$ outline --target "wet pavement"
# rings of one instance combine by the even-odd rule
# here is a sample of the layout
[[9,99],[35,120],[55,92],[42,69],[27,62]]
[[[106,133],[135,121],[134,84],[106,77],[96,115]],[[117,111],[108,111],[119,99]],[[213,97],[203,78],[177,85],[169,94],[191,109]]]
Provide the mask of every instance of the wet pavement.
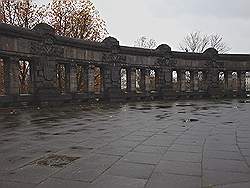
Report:
[[236,100],[230,101],[207,101],[150,102],[104,105],[103,104],[66,106],[47,109],[43,108],[25,109],[12,111],[0,109],[0,188],[58,188],[137,188],[209,188],[250,188],[250,103],[243,103]]

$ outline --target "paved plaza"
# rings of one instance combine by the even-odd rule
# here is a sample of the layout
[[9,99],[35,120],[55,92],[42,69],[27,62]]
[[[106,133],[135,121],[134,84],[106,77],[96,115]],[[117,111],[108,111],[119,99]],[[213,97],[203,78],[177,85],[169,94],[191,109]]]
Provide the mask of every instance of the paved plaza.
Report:
[[59,108],[47,108],[43,107],[31,109],[0,110],[0,188],[117,188],[239,188],[250,188],[250,104],[245,101],[203,101],[149,102],[105,105],[101,104],[64,106]]

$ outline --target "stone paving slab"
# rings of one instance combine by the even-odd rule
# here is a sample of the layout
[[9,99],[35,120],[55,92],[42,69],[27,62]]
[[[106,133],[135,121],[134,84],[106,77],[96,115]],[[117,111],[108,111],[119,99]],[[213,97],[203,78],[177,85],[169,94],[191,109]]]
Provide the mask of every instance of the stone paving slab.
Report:
[[250,182],[242,182],[238,183],[230,184],[225,185],[215,186],[215,188],[249,188],[250,186]]
[[181,175],[196,176],[200,176],[201,178],[201,164],[199,163],[186,162],[176,161],[161,161],[157,166],[154,172],[159,172],[163,174],[174,174]]
[[204,170],[203,173],[203,186],[206,187],[219,185],[230,184],[234,183],[250,181],[250,174],[248,173],[247,173],[229,172],[213,170]]
[[157,162],[159,162],[161,158],[161,154],[148,153],[134,152],[130,152],[122,158],[122,161],[126,162],[137,163],[147,164],[151,164],[154,165],[159,163]]
[[186,188],[200,188],[201,186],[201,179],[200,177],[192,176],[188,176],[172,174],[168,174],[154,173],[148,183],[146,187],[147,188],[167,188],[165,187],[174,188],[181,188],[185,187]]
[[50,178],[45,181],[41,183],[37,186],[35,187],[38,188],[57,188],[55,187],[62,188],[86,188],[91,185],[89,184],[91,183],[88,183],[80,181],[76,181],[66,180],[54,178]]
[[190,145],[189,145],[173,144],[169,149],[169,151],[182,152],[198,153],[202,153],[202,146]]
[[119,176],[104,175],[101,177],[96,181],[88,187],[87,188],[123,188],[144,188],[145,184],[146,184],[146,180],[142,179],[138,179],[125,177]]
[[26,183],[21,182],[5,181],[1,181],[0,179],[0,187],[3,188],[33,188],[37,185],[36,184]]
[[136,149],[135,147],[133,151],[137,152],[146,153],[161,154],[163,154],[167,152],[168,148],[169,147],[155,146],[140,145],[136,147]]
[[143,164],[136,163],[122,162],[118,162],[110,168],[106,173],[106,174],[116,176],[120,176],[133,178],[138,179],[145,179],[145,180],[149,179],[149,178],[155,167],[155,165]]
[[[127,105],[119,104],[117,108],[103,109],[95,106],[87,111],[71,107],[55,109],[53,113],[48,113],[46,109],[42,110],[22,110],[11,118],[1,114],[0,135],[0,188],[48,188],[52,187],[109,188],[167,188],[215,188],[219,187],[232,188],[238,188],[250,187],[250,128],[249,124],[250,104],[233,101],[220,102],[212,101],[192,101],[188,103],[182,102],[167,104],[168,108],[159,108],[164,104],[156,102],[134,103]],[[72,157],[77,159],[58,167],[37,165],[34,161],[49,155],[54,155]],[[23,119],[27,119],[28,123],[24,124]],[[17,121],[22,119],[22,123]]]
[[162,160],[180,161],[185,162],[195,162],[200,163],[202,159],[202,155],[201,153],[197,153],[183,152],[168,151],[163,157]]

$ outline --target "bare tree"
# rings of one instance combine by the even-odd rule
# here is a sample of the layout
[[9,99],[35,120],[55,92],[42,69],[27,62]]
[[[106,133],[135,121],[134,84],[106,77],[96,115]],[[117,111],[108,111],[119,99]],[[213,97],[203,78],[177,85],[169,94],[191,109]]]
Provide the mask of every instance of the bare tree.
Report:
[[222,36],[221,36],[217,34],[213,34],[215,35],[211,35],[210,38],[210,43],[211,47],[215,48],[218,52],[223,53],[225,53],[231,50],[231,49],[223,40]]
[[54,27],[58,35],[66,36],[76,38],[91,40],[96,41],[100,41],[108,34],[106,28],[105,22],[100,16],[93,3],[89,0],[51,0],[51,4],[46,4],[39,6],[31,0],[0,0],[0,22],[18,26],[27,28],[31,29],[38,23],[44,22]]
[[179,45],[179,49],[188,52],[195,52],[200,53],[204,52],[207,48],[212,47],[216,49],[219,53],[225,53],[229,51],[230,49],[227,44],[223,41],[223,37],[221,35],[217,34],[215,34],[207,35],[200,32],[192,32],[187,35]]
[[141,36],[143,37],[139,37],[134,43],[134,46],[137,47],[151,49],[155,48],[157,45],[156,41],[154,39],[146,37],[147,36]]
[[0,22],[18,26],[27,28],[31,29],[33,27],[37,24],[44,21],[47,15],[46,14],[47,6],[43,5],[39,7],[30,0],[3,0],[1,1],[0,2]]
[[100,17],[99,13],[95,8],[94,4],[89,0],[52,0],[49,12],[49,24],[53,26],[59,35],[67,36],[75,38],[85,39],[97,41],[101,41],[107,34],[106,26],[104,20]]

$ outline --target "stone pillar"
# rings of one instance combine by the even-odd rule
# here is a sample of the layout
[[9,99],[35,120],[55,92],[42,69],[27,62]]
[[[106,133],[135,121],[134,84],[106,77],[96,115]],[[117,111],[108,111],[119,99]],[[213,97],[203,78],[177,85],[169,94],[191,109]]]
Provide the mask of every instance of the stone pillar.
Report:
[[146,92],[150,92],[151,88],[150,87],[150,69],[146,69],[145,72],[145,88]]
[[[100,77],[101,81],[100,79],[101,83],[100,82],[101,85],[100,92],[103,93],[105,89],[104,83],[105,79],[105,75],[104,77],[105,73],[105,66],[101,66],[100,69],[100,75],[101,79]],[[120,75],[120,70],[119,72],[119,77]]]
[[71,80],[71,64],[66,64],[64,65],[65,67],[65,93],[70,93],[71,91],[71,82],[70,84]]
[[200,90],[204,91],[208,91],[209,80],[208,76],[209,78],[209,71],[205,70],[207,71],[202,71],[203,75],[202,84],[201,82],[201,87],[202,89]]
[[104,93],[105,91],[108,95],[109,87],[110,89],[112,85],[111,80],[111,70],[109,66],[104,66],[102,67],[103,73],[103,81]]
[[232,80],[232,71],[228,71],[226,72],[227,76],[227,83],[226,81],[227,85],[227,90],[231,92],[232,92],[233,88],[232,87],[233,78]]
[[8,90],[8,94],[13,95],[19,95],[19,89],[20,85],[19,78],[19,68],[18,63],[19,63],[18,59],[14,58],[10,58],[8,61],[9,74],[8,78],[9,76],[8,82],[9,82],[8,86],[9,86]]
[[75,93],[77,92],[77,69],[76,65],[71,65],[70,68],[70,80],[69,78],[70,84],[70,92]]
[[176,90],[177,92],[181,92],[182,80],[182,74],[180,70],[175,71],[177,72],[177,85]]
[[129,66],[126,70],[126,76],[127,86],[126,90],[128,93],[131,92],[131,69]]
[[228,72],[226,71],[224,71],[224,91],[226,92],[228,89]]
[[219,78],[218,73],[219,75],[219,70],[216,68],[210,68],[208,71],[207,75],[207,79],[206,80],[208,88],[207,87],[208,94],[212,97],[218,97],[220,95],[219,82]]
[[161,67],[161,68],[156,70],[156,89],[160,94],[160,96],[164,98],[165,97],[172,93],[173,89],[172,76],[172,70],[170,68],[166,67]]
[[186,71],[182,70],[180,72],[181,75],[180,76],[181,87],[180,88],[182,92],[185,92],[186,90],[186,81],[185,72]]
[[156,69],[156,89],[158,92],[162,92],[163,89],[165,84],[164,73],[162,69]]
[[3,91],[4,93],[2,94],[7,95],[8,95],[9,91],[8,93],[9,85],[8,81],[9,79],[9,69],[8,62],[5,58],[3,61],[4,61],[3,68],[3,75],[4,73],[3,77],[4,81],[3,79],[3,85],[4,83],[3,87]]
[[193,72],[192,70],[193,78],[193,88],[195,89],[192,89],[196,92],[199,92],[197,91],[201,90],[201,84],[199,83],[198,72],[199,71],[194,70]]
[[193,92],[194,91],[194,87],[195,83],[194,78],[195,74],[194,76],[195,72],[192,70],[190,70],[190,91]]
[[95,85],[94,70],[95,66],[93,65],[89,65],[87,69],[88,73],[88,92],[90,93],[94,93],[95,91],[94,83]]
[[121,68],[120,64],[117,62],[110,62],[110,64],[103,67],[104,77],[103,84],[104,82],[104,91],[105,97],[111,101],[117,101],[121,100],[121,76],[120,72]]
[[167,93],[172,93],[173,89],[172,74],[172,70],[168,68],[164,68],[164,73],[165,81],[166,89]]
[[237,82],[238,90],[237,88],[238,92],[238,95],[242,97],[245,97],[246,95],[246,71],[238,71],[237,74]]
[[88,92],[88,81],[89,83],[88,78],[88,66],[84,66],[82,67],[83,69],[83,73],[82,77],[83,81],[83,92]]
[[136,68],[131,68],[131,92],[135,92],[136,90]]
[[141,70],[140,81],[139,86],[140,84],[140,89],[142,92],[145,91],[145,75],[146,69],[144,68],[139,69]]

